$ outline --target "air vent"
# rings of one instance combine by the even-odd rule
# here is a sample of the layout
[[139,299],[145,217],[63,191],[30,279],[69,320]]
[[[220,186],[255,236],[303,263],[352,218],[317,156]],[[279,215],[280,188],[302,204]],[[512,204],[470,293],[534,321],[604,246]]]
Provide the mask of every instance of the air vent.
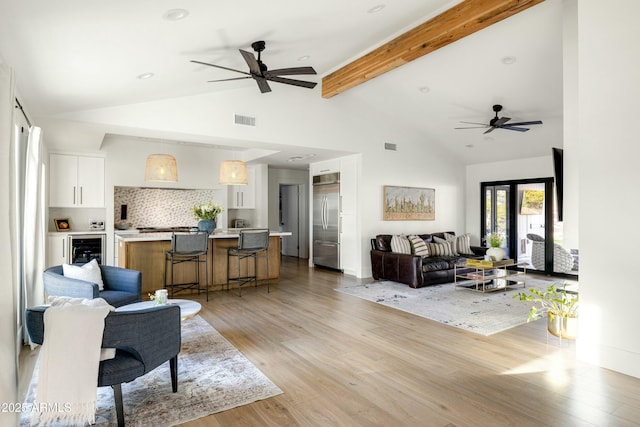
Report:
[[386,150],[393,151],[397,151],[397,145],[394,143],[384,143],[384,149]]
[[252,126],[256,127],[256,118],[254,117],[237,114],[234,114],[234,123],[237,125]]

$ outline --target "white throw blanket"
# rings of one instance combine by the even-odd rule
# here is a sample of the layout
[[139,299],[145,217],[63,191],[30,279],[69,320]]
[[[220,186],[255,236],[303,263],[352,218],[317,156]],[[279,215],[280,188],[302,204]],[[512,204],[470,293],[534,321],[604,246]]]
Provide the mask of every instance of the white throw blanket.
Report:
[[45,332],[43,344],[40,353],[40,368],[36,392],[37,411],[32,418],[32,425],[38,421],[45,425],[57,421],[63,424],[80,425],[95,423],[95,410],[97,390],[97,380],[105,318],[114,308],[103,299],[86,299],[63,297],[52,297],[49,301],[52,306],[45,311],[44,318]]

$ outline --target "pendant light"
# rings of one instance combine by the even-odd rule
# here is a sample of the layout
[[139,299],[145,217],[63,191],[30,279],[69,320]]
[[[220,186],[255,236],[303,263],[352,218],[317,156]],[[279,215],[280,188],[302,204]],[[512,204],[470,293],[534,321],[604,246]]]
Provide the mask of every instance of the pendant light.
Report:
[[245,162],[238,160],[226,160],[221,163],[220,167],[219,182],[222,185],[245,185],[248,183],[247,168]]
[[148,182],[178,182],[177,162],[174,156],[166,154],[150,154],[147,158],[146,163],[144,180]]

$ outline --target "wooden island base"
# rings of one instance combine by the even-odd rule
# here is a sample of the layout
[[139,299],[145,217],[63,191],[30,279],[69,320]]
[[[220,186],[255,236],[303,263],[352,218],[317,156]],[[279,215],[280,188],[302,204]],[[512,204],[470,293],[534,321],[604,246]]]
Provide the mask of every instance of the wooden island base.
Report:
[[[148,294],[164,288],[165,278],[165,253],[170,250],[171,243],[169,234],[169,240],[143,240],[131,238],[118,238],[118,266],[142,272],[142,297],[145,301]],[[209,290],[214,291],[226,289],[227,277],[227,249],[238,245],[237,237],[225,237],[223,238],[210,238],[208,253],[208,272],[205,268],[205,262],[201,263],[201,277],[203,281],[201,287],[204,288],[204,274],[208,274],[209,282]],[[265,280],[267,276],[266,262],[269,261],[269,280],[275,280],[279,279],[281,245],[280,236],[271,235],[269,240],[268,259],[258,259],[258,280]],[[176,283],[181,283],[195,281],[195,264],[190,263],[176,265],[174,279]],[[241,263],[241,275],[253,274],[254,270],[253,261],[244,259]],[[232,257],[229,262],[233,278],[236,274],[238,265],[237,258]],[[237,282],[232,282],[229,288],[238,288]],[[171,266],[167,264],[167,273],[171,275]],[[177,294],[187,294],[188,290]]]

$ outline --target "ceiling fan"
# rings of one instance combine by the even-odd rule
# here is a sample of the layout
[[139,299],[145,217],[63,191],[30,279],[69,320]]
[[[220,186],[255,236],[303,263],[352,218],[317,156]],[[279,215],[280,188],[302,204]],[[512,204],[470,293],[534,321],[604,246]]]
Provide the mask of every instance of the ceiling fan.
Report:
[[498,113],[502,110],[503,106],[497,104],[492,106],[496,116],[490,120],[489,124],[470,122],[461,121],[461,123],[480,125],[481,126],[465,127],[458,127],[453,129],[466,129],[489,128],[483,133],[485,134],[491,132],[496,129],[503,129],[524,132],[528,131],[530,129],[519,126],[523,126],[543,124],[543,122],[539,120],[511,123],[507,124],[507,122],[512,119],[508,117],[498,117]]
[[242,71],[218,65],[192,60],[190,62],[236,72],[247,75],[244,77],[240,77],[216,80],[208,81],[211,82],[216,82],[238,80],[252,78],[256,81],[261,92],[264,93],[272,91],[267,81],[270,81],[313,89],[318,83],[280,77],[290,75],[314,75],[318,73],[311,67],[297,67],[271,70],[261,61],[261,52],[265,50],[265,41],[256,41],[250,45],[258,55],[257,60],[252,53],[239,49],[239,51],[249,67],[249,72]]

